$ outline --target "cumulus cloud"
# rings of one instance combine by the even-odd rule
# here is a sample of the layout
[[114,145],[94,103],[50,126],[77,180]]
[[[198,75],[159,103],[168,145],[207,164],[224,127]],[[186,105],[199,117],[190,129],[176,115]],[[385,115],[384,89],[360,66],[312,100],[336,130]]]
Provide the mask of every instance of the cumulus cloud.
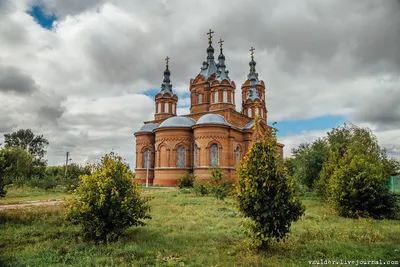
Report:
[[0,91],[5,92],[12,92],[22,94],[30,93],[36,90],[36,85],[34,80],[29,76],[23,73],[18,69],[14,67],[5,67],[0,65]]
[[[394,136],[399,135],[399,83],[393,77],[400,77],[400,28],[400,1],[331,1],[303,0],[289,3],[285,1],[218,1],[204,0],[193,5],[190,1],[174,0],[144,1],[130,0],[51,1],[47,0],[0,0],[0,126],[0,132],[4,133],[21,128],[31,128],[50,140],[48,157],[51,164],[62,164],[66,150],[71,152],[77,162],[97,159],[105,152],[113,148],[127,158],[132,166],[135,160],[134,132],[146,121],[152,118],[154,110],[153,98],[143,95],[150,89],[159,88],[162,81],[166,55],[170,57],[171,80],[180,99],[178,114],[187,113],[189,81],[199,73],[202,62],[206,59],[207,37],[206,33],[210,27],[215,31],[214,41],[224,39],[224,52],[230,76],[237,84],[236,95],[237,110],[240,110],[240,88],[249,70],[249,47],[256,47],[257,72],[267,85],[267,102],[269,121],[305,119],[328,115],[343,116],[355,123],[364,123],[372,126],[383,144],[396,153],[400,143]],[[57,17],[51,30],[42,28],[27,12],[34,5],[42,5],[44,11]],[[285,152],[290,152],[291,147],[303,140],[311,140],[323,132],[307,131],[297,135],[281,137],[286,146]],[[392,77],[392,82],[382,82],[382,77]]]

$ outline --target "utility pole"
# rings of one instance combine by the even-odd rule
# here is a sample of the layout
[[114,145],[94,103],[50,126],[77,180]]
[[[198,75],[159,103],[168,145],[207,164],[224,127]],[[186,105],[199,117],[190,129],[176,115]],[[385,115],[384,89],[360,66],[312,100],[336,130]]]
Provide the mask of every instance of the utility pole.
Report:
[[149,170],[150,160],[150,150],[147,151],[147,156],[145,160],[147,161],[146,164],[147,169],[146,172],[146,187],[148,187]]

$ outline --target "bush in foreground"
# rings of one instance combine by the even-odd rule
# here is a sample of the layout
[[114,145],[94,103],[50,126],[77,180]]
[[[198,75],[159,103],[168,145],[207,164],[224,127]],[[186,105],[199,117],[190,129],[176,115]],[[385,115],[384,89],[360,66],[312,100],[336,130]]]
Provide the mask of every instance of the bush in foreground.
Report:
[[[323,180],[326,184],[328,202],[335,208],[339,215],[352,218],[367,217],[378,219],[386,218],[391,219],[395,218],[396,201],[395,197],[390,193],[387,183],[388,178],[393,171],[392,165],[388,165],[392,162],[387,159],[386,152],[379,147],[378,142],[376,138],[368,128],[361,128],[354,125],[344,125],[333,130],[329,135],[330,144],[329,156],[325,167]],[[346,136],[346,138],[337,138],[339,137]]]
[[279,241],[289,232],[291,223],[297,220],[303,214],[305,209],[302,205],[299,199],[295,197],[293,186],[286,174],[279,154],[276,151],[277,143],[274,131],[268,131],[263,141],[255,141],[246,156],[245,160],[241,162],[238,168],[238,184],[236,190],[236,197],[239,209],[245,217],[251,218],[251,223],[247,226],[252,239],[252,246],[260,248],[266,247],[273,240]]
[[211,180],[209,183],[209,192],[213,193],[213,194],[216,198],[220,200],[224,200],[229,194],[231,190],[231,186],[229,182],[224,178],[224,174],[222,169],[217,167],[211,170]]
[[192,174],[188,173],[183,176],[179,178],[179,188],[189,188],[193,187],[194,182],[195,180],[195,176]]
[[73,223],[82,225],[83,233],[85,239],[97,242],[103,242],[112,241],[119,237],[125,229],[131,226],[145,225],[143,220],[151,218],[149,214],[150,209],[147,203],[148,199],[141,197],[138,184],[132,181],[132,175],[127,164],[123,162],[121,157],[115,155],[111,152],[103,157],[100,164],[92,166],[92,170],[91,175],[85,175],[81,176],[81,182],[73,194],[73,198],[67,202],[66,206],[67,210],[67,219]]

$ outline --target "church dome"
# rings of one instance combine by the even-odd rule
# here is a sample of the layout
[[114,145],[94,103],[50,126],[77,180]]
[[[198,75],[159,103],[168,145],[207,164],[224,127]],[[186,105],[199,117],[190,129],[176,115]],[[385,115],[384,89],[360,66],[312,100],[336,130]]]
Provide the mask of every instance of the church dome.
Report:
[[159,126],[159,124],[151,123],[147,124],[146,124],[141,127],[138,132],[151,132]]
[[205,124],[218,124],[227,125],[229,126],[230,124],[226,122],[225,118],[222,116],[218,114],[205,114],[207,115],[203,115],[197,122],[196,125]]
[[175,117],[171,117],[162,122],[158,128],[173,127],[190,127],[194,125],[195,123],[195,121],[193,119],[185,117],[177,116],[173,116]]

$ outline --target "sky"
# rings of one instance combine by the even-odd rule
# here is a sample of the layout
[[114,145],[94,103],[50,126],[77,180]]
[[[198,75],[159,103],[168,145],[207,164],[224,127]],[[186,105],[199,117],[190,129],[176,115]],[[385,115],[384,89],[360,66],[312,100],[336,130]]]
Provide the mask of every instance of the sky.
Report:
[[64,164],[67,150],[74,163],[96,162],[106,153],[112,150],[121,155],[134,167],[135,157],[135,141],[133,133],[154,116],[154,96],[159,90],[162,82],[166,56],[170,56],[171,81],[179,98],[178,114],[187,114],[189,109],[189,80],[197,76],[206,57],[208,29],[214,30],[214,49],[219,38],[224,40],[224,52],[230,77],[236,84],[236,103],[240,103],[240,88],[249,71],[250,47],[255,47],[256,69],[267,88],[268,123],[277,122],[278,140],[285,144],[284,155],[289,157],[291,149],[324,136],[333,128],[348,122],[372,129],[382,147],[386,148],[390,156],[400,158],[400,1],[348,0],[327,1],[313,0],[280,1],[246,0],[230,1],[226,0],[214,1],[157,0],[151,1],[127,0],[0,0],[0,144],[4,133],[30,128],[36,134],[41,134],[50,141],[47,158],[50,165]]

